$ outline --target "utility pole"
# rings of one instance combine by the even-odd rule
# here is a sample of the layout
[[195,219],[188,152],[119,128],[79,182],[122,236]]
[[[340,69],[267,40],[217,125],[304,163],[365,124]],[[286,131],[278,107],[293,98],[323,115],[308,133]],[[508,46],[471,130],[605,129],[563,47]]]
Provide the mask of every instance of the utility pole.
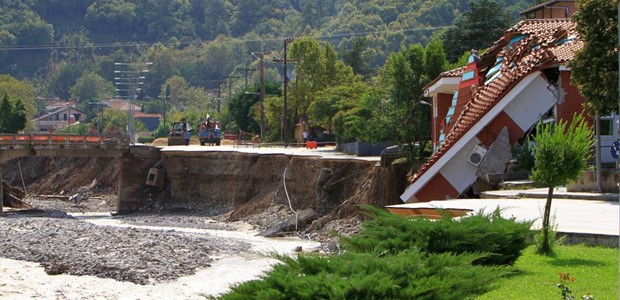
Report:
[[259,66],[260,70],[260,134],[261,142],[263,141],[264,135],[264,115],[265,117],[264,108],[265,92],[264,71],[264,64],[263,57],[264,59],[264,54],[262,51],[260,54]]
[[[229,99],[228,103],[231,103],[232,99],[232,79],[236,79],[239,77],[237,76],[227,76],[223,78],[225,79],[224,80],[228,79],[229,95]],[[220,104],[219,89],[218,92],[218,105],[217,110],[219,114],[220,111]]]
[[164,124],[163,128],[166,129],[166,102],[169,102],[171,92],[170,90],[170,86],[171,85],[167,84],[165,92],[165,94],[163,106],[163,124]]
[[257,69],[253,68],[249,68],[247,67],[245,68],[241,68],[241,70],[244,70],[245,74],[245,89],[247,89],[248,83],[248,79],[249,73],[250,71],[254,71]]
[[216,109],[217,113],[220,113],[221,109],[221,84],[218,84],[217,100],[217,104]]
[[287,55],[287,47],[288,43],[295,41],[292,37],[288,37],[283,40],[284,55],[284,59],[280,60],[272,60],[275,62],[282,62],[283,64],[284,79],[283,80],[284,84],[283,95],[283,102],[284,100],[283,107],[284,113],[282,125],[283,127],[283,137],[284,147],[288,147],[288,114],[287,91],[288,80],[287,69],[287,62],[296,62],[299,60],[295,59],[288,60]]

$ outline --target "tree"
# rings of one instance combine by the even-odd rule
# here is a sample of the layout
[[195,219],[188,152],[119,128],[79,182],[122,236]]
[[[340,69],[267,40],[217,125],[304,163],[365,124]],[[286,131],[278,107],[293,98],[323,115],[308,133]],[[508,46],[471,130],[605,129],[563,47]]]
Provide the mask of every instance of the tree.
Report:
[[425,105],[422,104],[423,87],[430,80],[425,72],[428,68],[424,65],[424,54],[425,50],[419,45],[413,45],[409,49],[405,49],[400,52],[391,55],[381,71],[380,78],[380,84],[387,90],[390,101],[386,103],[386,113],[390,115],[397,123],[395,130],[398,132],[398,142],[410,145],[410,160],[414,157],[414,150],[418,148],[418,156],[421,157],[426,144],[430,141],[430,113]]
[[602,115],[606,115],[612,112],[618,112],[618,77],[617,34],[616,26],[618,21],[616,8],[618,1],[604,0],[583,0],[576,2],[578,10],[574,17],[577,23],[577,28],[583,41],[583,48],[577,52],[574,59],[570,64],[572,71],[571,81],[585,98],[586,106],[590,112],[597,112]]
[[440,75],[440,73],[446,70],[448,64],[443,44],[440,40],[432,40],[426,47],[424,53],[424,59],[425,73],[428,78],[432,80]]
[[7,133],[16,133],[22,130],[26,127],[27,121],[27,112],[25,107],[21,100],[17,99],[11,99],[6,92],[0,104],[0,132]]
[[29,120],[27,126],[29,129],[32,125],[31,121],[37,113],[37,108],[35,102],[35,90],[34,86],[30,83],[23,81],[18,80],[8,75],[0,75],[0,95],[4,93],[5,94],[12,95],[12,99],[17,99],[21,102],[25,109],[26,113],[26,119]]
[[[583,41],[583,48],[576,53],[575,58],[570,64],[572,71],[571,81],[585,98],[585,105],[589,112],[596,117],[598,124],[600,115],[607,115],[614,111],[618,113],[618,71],[617,36],[616,24],[618,20],[616,12],[617,2],[608,0],[585,0],[576,2],[578,11],[574,17],[577,22],[577,28]],[[597,180],[597,189],[600,193],[602,189],[600,172],[601,166],[600,148],[600,132],[596,132],[597,154],[596,158]]]
[[351,83],[355,81],[356,77],[353,73],[352,69],[337,58],[337,54],[330,44],[321,44],[318,40],[310,38],[303,38],[294,42],[291,46],[290,58],[300,59],[295,68],[295,77],[290,84],[290,90],[291,106],[298,116],[307,114],[308,107],[315,101],[318,94],[328,87]]
[[[121,134],[127,134],[127,118],[128,114],[124,111],[115,110],[111,109],[105,109],[102,124],[104,134],[107,135],[123,133]],[[145,127],[143,123],[139,120],[135,120],[136,133],[137,132],[145,131]]]
[[342,56],[343,62],[352,67],[354,73],[363,76],[364,78],[368,78],[373,70],[369,67],[370,61],[369,56],[369,42],[367,37],[356,37],[351,40],[351,47],[349,50],[345,50]]
[[[232,100],[228,105],[228,112],[230,117],[236,126],[240,129],[247,132],[260,133],[260,103],[259,88],[256,86],[254,87],[242,90],[233,96]],[[265,95],[281,95],[281,84],[273,81],[267,81],[265,84]]]
[[461,56],[463,52],[473,49],[481,49],[490,46],[498,37],[503,35],[504,30],[510,26],[511,22],[510,18],[506,13],[501,5],[492,0],[469,0],[470,11],[456,17],[453,24],[455,27],[448,29],[444,36],[444,42],[447,58],[450,62],[454,62]]
[[592,144],[592,132],[581,115],[575,115],[570,124],[563,120],[556,125],[552,124],[545,125],[541,122],[538,123],[534,140],[536,144],[534,152],[535,164],[530,177],[537,185],[548,187],[548,193],[542,223],[542,229],[543,239],[541,247],[539,251],[545,254],[551,253],[551,247],[549,239],[550,224],[550,215],[554,187],[565,185],[572,181],[576,180],[585,166],[586,162],[589,157]]
[[186,80],[183,77],[175,75],[167,79],[165,83],[161,87],[160,97],[165,97],[165,91],[167,86],[170,86],[170,96],[169,100],[171,100],[166,104],[172,109],[179,109],[185,106],[186,104],[183,98],[184,91],[188,89],[188,85]]
[[106,99],[114,95],[114,85],[97,74],[93,72],[85,72],[82,76],[78,78],[75,84],[71,87],[70,91],[71,95],[74,99],[78,99],[83,102],[94,100],[98,101]]

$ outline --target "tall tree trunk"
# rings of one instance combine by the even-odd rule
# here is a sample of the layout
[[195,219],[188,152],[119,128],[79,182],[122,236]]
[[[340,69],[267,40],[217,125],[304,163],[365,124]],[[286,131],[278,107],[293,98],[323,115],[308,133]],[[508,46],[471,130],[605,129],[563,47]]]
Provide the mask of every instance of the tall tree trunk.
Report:
[[548,187],[548,194],[546,202],[545,207],[542,224],[543,235],[543,239],[542,252],[546,254],[550,253],[551,250],[549,238],[550,222],[550,216],[552,200],[554,187]]

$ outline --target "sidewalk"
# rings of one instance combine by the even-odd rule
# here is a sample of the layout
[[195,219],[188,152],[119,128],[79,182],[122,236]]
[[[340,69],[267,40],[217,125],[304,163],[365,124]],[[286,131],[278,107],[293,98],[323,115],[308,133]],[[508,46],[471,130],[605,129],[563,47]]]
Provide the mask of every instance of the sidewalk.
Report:
[[[480,198],[486,199],[503,198],[542,198],[547,199],[548,188],[534,188],[536,189],[516,190],[499,190],[483,192],[480,194]],[[616,193],[601,193],[579,192],[568,192],[565,187],[559,187],[554,189],[553,195],[553,199],[573,199],[590,200],[613,201],[620,201],[620,195]]]
[[[620,229],[620,207],[619,202],[620,196],[616,194],[578,193],[566,192],[566,188],[559,188],[554,191],[551,214],[558,232],[580,234],[601,235],[618,237]],[[404,204],[388,206],[392,210],[410,210],[423,208],[442,209],[466,209],[475,212],[482,209],[486,212],[490,212],[499,206],[502,210],[502,214],[506,217],[514,217],[519,220],[535,220],[533,228],[540,228],[547,194],[547,189],[530,189],[528,190],[506,190],[487,192],[479,199],[461,199]]]

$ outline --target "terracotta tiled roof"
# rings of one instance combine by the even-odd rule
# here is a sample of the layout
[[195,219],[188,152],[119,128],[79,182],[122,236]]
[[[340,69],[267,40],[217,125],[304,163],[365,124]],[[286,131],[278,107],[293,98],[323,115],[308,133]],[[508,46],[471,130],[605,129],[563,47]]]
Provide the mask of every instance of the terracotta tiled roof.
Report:
[[[433,154],[427,162],[423,164],[414,176],[409,179],[411,183],[422,175],[436,162],[470,129],[522,79],[526,76],[547,66],[565,62],[572,59],[575,51],[581,48],[582,43],[578,38],[574,22],[569,19],[552,19],[538,20],[534,19],[521,21],[513,27],[506,31],[505,37],[499,40],[487,51],[488,55],[481,58],[489,60],[491,54],[504,56],[500,71],[500,75],[494,80],[477,88],[470,102],[466,104],[451,130],[446,136],[441,148]],[[507,42],[512,36],[526,34],[527,36],[509,47]],[[499,53],[497,47],[503,45],[503,49]]]
[[441,77],[459,77],[463,75],[465,68],[465,66],[443,72],[438,76]]

